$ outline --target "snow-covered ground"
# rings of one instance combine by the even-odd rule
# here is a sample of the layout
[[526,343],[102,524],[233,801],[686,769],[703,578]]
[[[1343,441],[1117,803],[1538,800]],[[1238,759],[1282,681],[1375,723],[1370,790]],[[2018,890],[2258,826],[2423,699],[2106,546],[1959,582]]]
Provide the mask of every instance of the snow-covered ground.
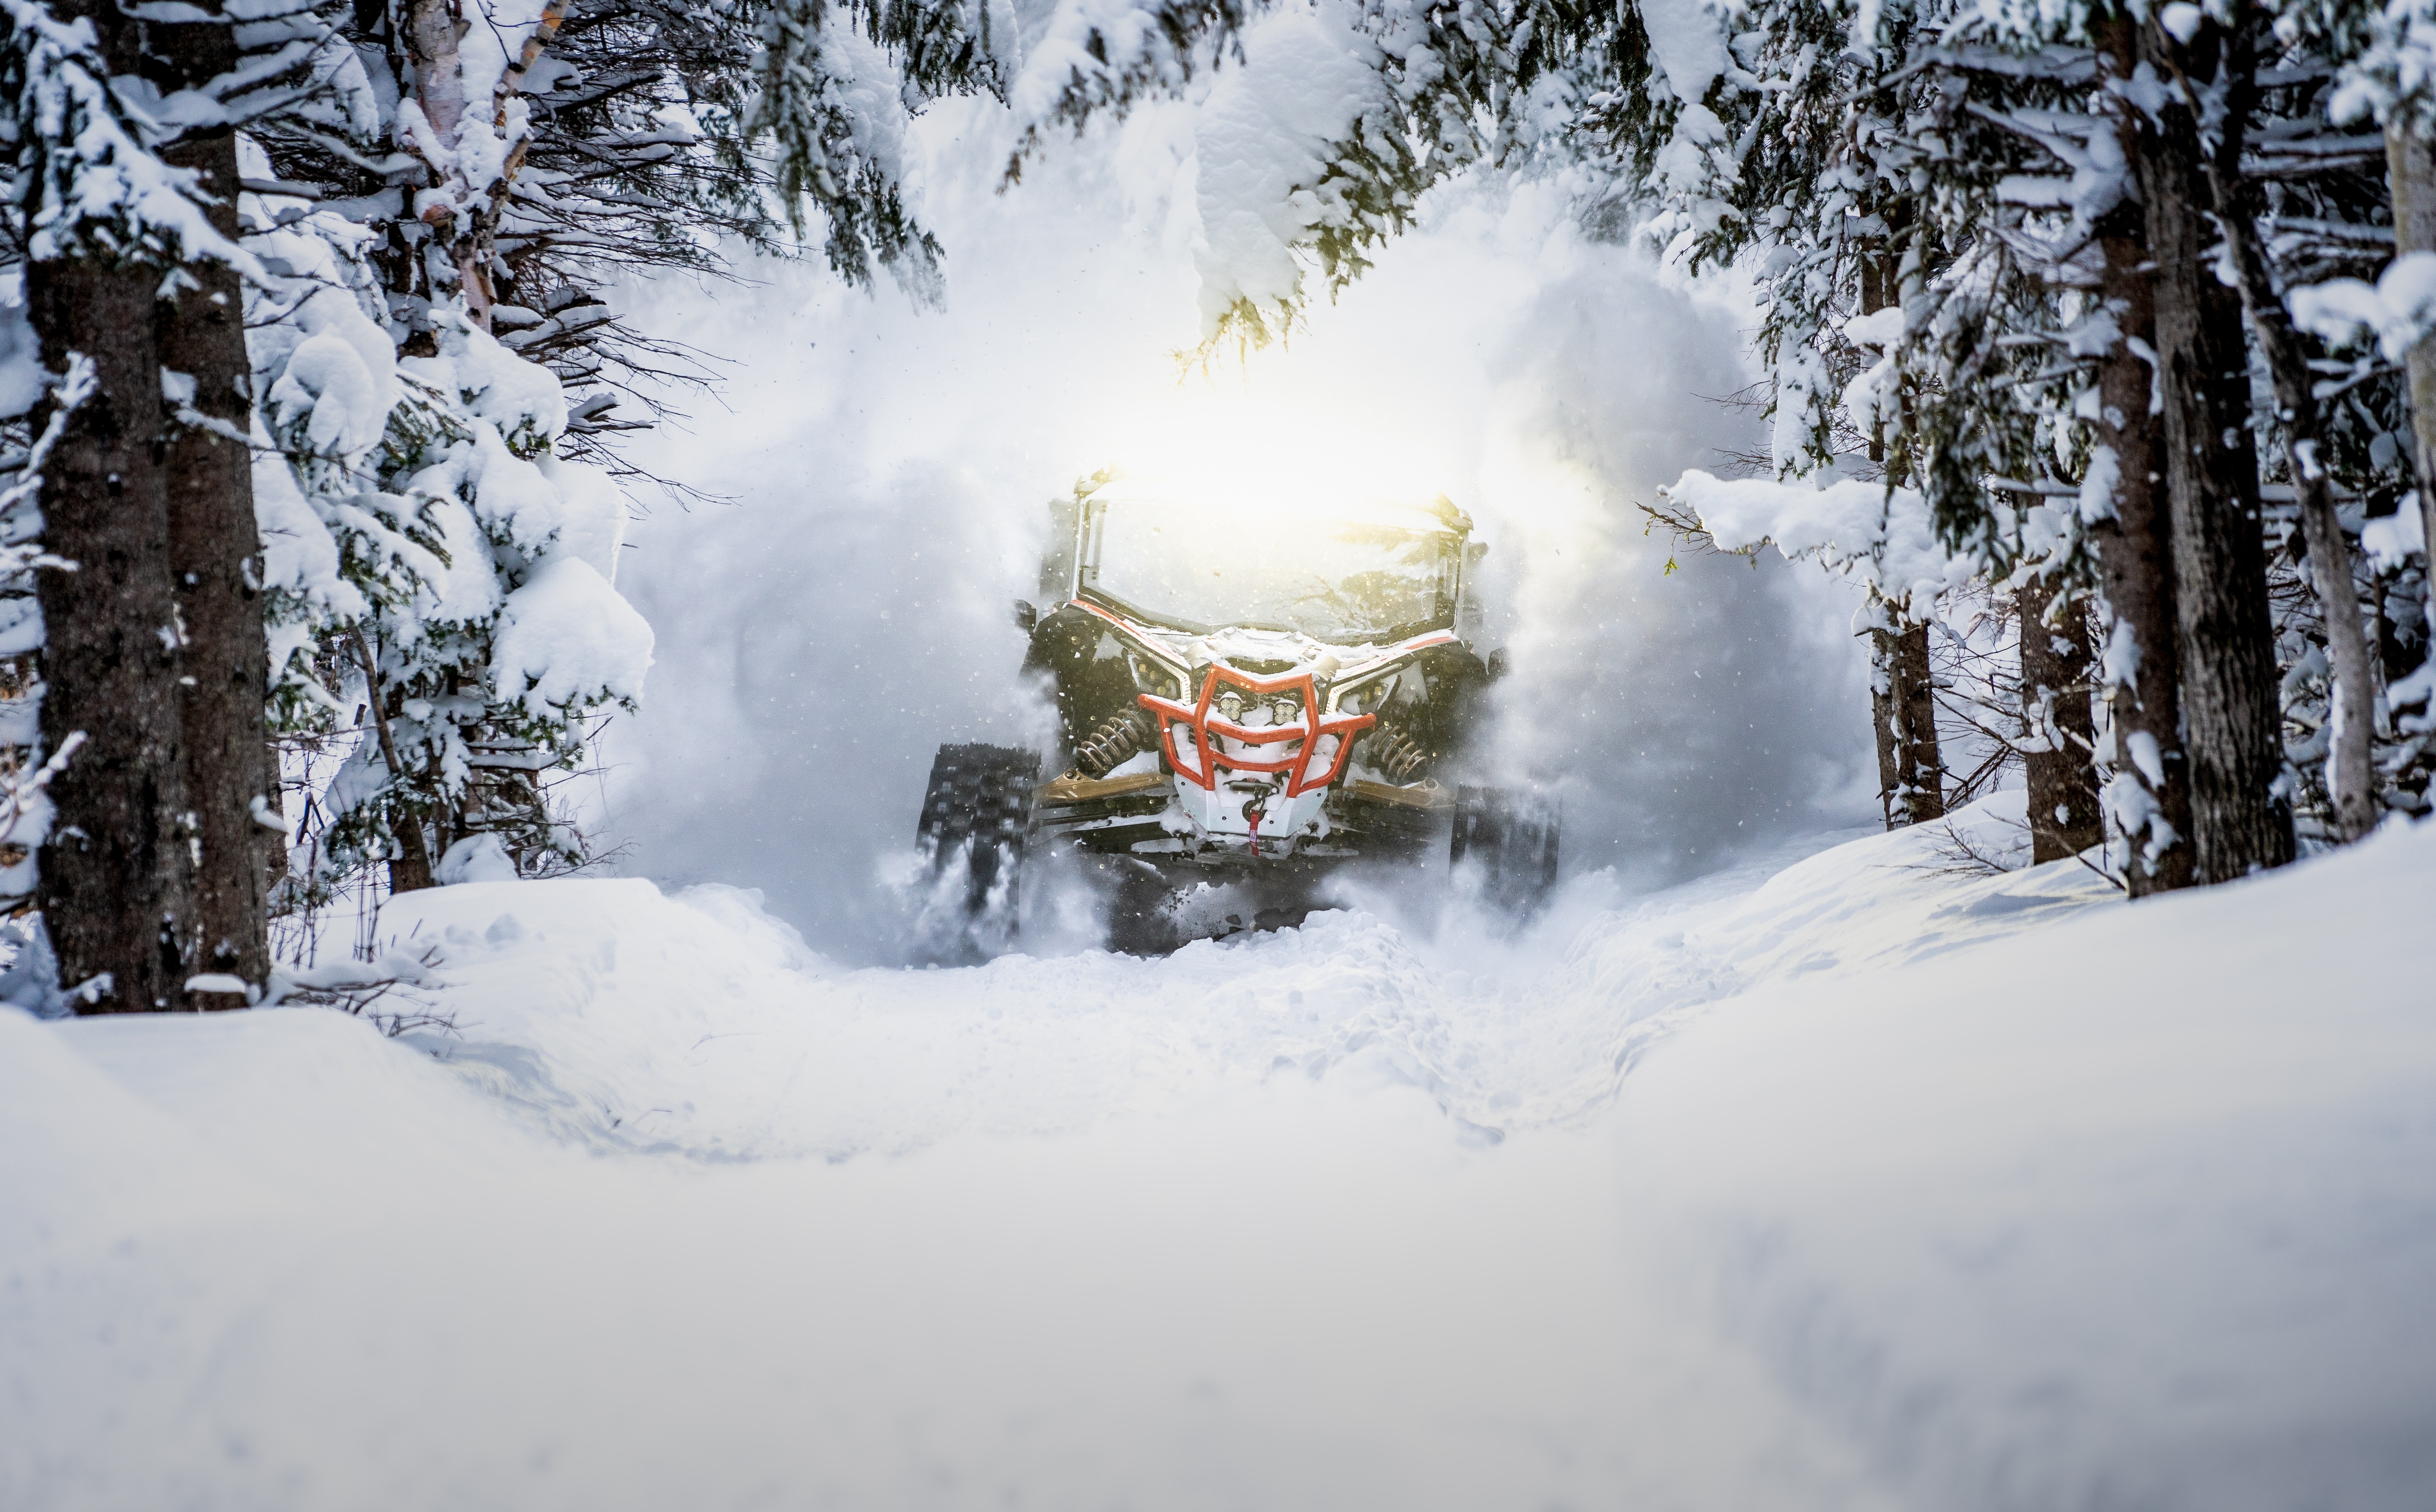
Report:
[[[44,1508],[2426,1508],[2436,1491],[2436,828],[2422,826],[2259,881],[2126,909],[2083,867],[1957,876],[1928,832],[1873,837],[1639,900],[1584,877],[1526,937],[1496,941],[1453,907],[1384,903],[1149,962],[1086,953],[950,971],[837,970],[732,889],[663,895],[637,879],[459,885],[393,904],[388,924],[432,955],[461,1037],[381,1034],[329,1009],[50,1024],[0,1016],[0,1507]],[[2005,798],[1961,826],[2001,844]]]

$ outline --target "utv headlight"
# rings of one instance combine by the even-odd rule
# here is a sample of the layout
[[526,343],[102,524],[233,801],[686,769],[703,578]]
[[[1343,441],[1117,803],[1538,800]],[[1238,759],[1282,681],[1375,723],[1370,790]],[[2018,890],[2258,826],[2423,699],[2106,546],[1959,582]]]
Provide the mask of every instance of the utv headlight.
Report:
[[1174,673],[1158,662],[1129,650],[1127,653],[1127,667],[1137,690],[1174,700],[1184,698],[1184,689]]

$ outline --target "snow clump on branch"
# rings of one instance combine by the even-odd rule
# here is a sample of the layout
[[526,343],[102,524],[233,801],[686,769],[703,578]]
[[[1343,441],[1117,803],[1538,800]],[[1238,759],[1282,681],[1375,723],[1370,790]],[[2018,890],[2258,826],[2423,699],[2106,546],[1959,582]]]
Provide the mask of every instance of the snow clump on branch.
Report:
[[1763,479],[1722,479],[1694,469],[1660,495],[1689,512],[1722,551],[1746,554],[1773,544],[1787,560],[1814,560],[1831,571],[1863,582],[1873,596],[1911,619],[1925,619],[1936,595],[1972,581],[1974,565],[1955,555],[1940,541],[1920,492],[1860,479],[1792,483]]

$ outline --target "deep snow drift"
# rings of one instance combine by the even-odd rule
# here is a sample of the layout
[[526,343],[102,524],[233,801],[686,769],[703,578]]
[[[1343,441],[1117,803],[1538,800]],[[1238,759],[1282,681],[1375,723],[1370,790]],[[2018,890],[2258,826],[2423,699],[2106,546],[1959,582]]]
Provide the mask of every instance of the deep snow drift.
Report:
[[[328,1009],[0,1028],[0,1504],[12,1508],[1492,1507],[2425,1507],[2436,1486],[2436,827],[2421,826],[2262,880],[2128,908],[2074,863],[1976,878],[1939,870],[1933,833],[1885,835],[1637,901],[1578,878],[1531,935],[1495,943],[1455,909],[1359,910],[1150,962],[1087,954],[931,973],[833,968],[732,890],[662,896],[642,881],[468,884],[402,899],[386,922],[434,959],[461,1035],[392,1039]],[[2018,798],[1981,805],[1962,822],[1986,844]]]

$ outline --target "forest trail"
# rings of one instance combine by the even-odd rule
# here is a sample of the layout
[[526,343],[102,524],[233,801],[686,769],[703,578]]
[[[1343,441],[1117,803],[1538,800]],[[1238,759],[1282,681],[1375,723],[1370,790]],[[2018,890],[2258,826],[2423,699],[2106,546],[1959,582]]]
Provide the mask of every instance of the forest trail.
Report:
[[[1147,962],[1088,952],[949,971],[835,970],[732,889],[663,896],[643,881],[467,884],[404,899],[388,921],[434,958],[459,1034],[391,1039],[326,1009],[48,1025],[0,1016],[0,1385],[21,1428],[0,1440],[0,1500],[14,1507],[1505,1507],[1784,1508],[2074,1505],[2127,1486],[2159,1507],[2267,1508],[2331,1477],[2374,1509],[2428,1484],[2436,1352],[2420,1284],[2436,1261],[2436,1033],[2425,1007],[2436,949],[2411,922],[2436,878],[2436,832],[2402,831],[2295,874],[2129,912],[2083,867],[1955,876],[1925,831],[1867,838],[1634,901],[1580,879],[1519,940],[1364,908]],[[2332,917],[2375,948],[2316,963],[2301,946]],[[2002,802],[1966,814],[1964,834],[2001,843]]]

